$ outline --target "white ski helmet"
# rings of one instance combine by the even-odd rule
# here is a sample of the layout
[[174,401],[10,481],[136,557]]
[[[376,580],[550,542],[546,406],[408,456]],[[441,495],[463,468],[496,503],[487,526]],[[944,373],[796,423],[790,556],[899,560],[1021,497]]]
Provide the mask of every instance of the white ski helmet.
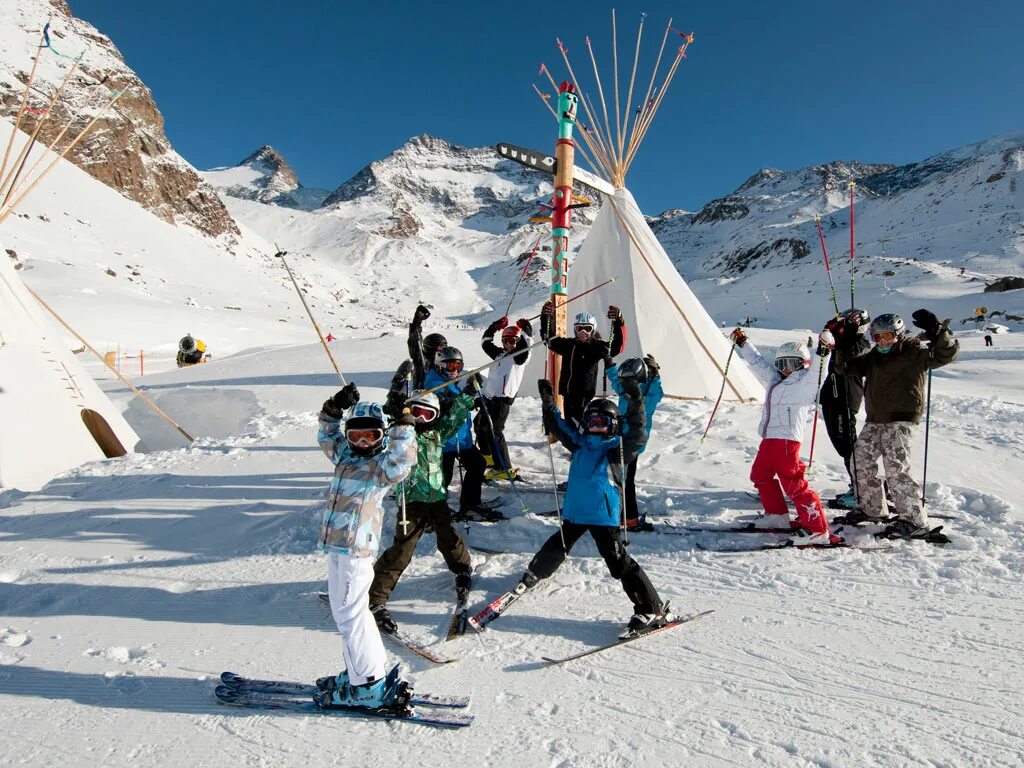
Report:
[[371,456],[381,451],[385,444],[385,416],[381,405],[374,402],[359,402],[350,408],[344,426],[346,438],[351,450],[358,455],[365,456]]
[[418,423],[425,424],[433,422],[440,415],[440,403],[437,395],[432,392],[426,393],[421,390],[414,391],[408,402],[408,406],[411,414],[416,419]]
[[597,326],[597,321],[594,315],[590,313],[581,312],[575,316],[573,328],[574,334],[579,326],[590,326],[590,333],[595,333]]
[[903,339],[906,334],[906,328],[903,319],[897,314],[888,313],[879,315],[870,323],[870,328],[869,332],[872,339],[878,334],[889,332],[893,333],[897,341]]
[[786,342],[777,349],[774,361],[775,368],[785,377],[799,370],[808,368],[810,364],[810,353],[806,344],[802,342]]

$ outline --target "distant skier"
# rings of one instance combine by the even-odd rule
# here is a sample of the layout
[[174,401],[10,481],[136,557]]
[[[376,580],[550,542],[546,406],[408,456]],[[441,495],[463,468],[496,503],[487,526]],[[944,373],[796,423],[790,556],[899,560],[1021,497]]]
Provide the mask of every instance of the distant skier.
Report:
[[877,476],[878,462],[882,462],[897,520],[887,526],[883,535],[890,538],[925,537],[929,532],[927,515],[921,503],[920,489],[910,472],[911,449],[924,408],[927,370],[945,366],[956,358],[959,347],[948,327],[948,320],[940,323],[935,314],[925,309],[919,309],[912,314],[914,325],[923,330],[930,346],[924,347],[918,338],[907,337],[903,319],[897,314],[881,314],[870,323],[870,335],[876,346],[867,353],[850,359],[841,352],[837,355],[836,370],[841,373],[865,377],[866,422],[857,440],[854,451],[854,465],[860,498],[860,507],[846,515],[846,522],[884,522],[887,512],[881,479]]
[[471,583],[471,559],[469,551],[452,522],[441,471],[442,443],[456,433],[467,417],[472,401],[471,393],[459,394],[451,399],[448,412],[442,414],[440,402],[434,393],[413,392],[407,408],[415,420],[416,462],[405,488],[407,527],[397,524],[392,545],[383,553],[374,565],[375,576],[369,590],[369,606],[379,628],[387,633],[396,631],[397,625],[386,607],[389,597],[412,558],[419,539],[430,528],[434,530],[438,550],[455,578],[457,593],[468,593]]
[[[664,395],[660,374],[660,367],[653,356],[649,354],[643,358],[629,358],[620,365],[610,364],[606,368],[609,385],[620,397],[618,407],[620,412],[624,412],[628,407],[627,397],[623,394],[627,382],[635,382],[643,400],[645,415],[645,437],[637,452],[637,456],[627,464],[625,492],[626,508],[626,527],[629,532],[648,532],[654,530],[654,526],[639,514],[636,496],[635,479],[639,456],[645,449],[650,436],[653,420],[653,415]],[[628,437],[629,422],[623,424],[623,434]]]
[[179,342],[179,349],[176,360],[178,367],[186,367],[206,362],[207,347],[205,343],[201,340],[195,338],[190,334],[186,334]]
[[[490,324],[483,334],[482,349],[492,360],[519,350],[518,354],[507,357],[490,368],[483,393],[483,402],[475,421],[478,446],[490,468],[484,476],[488,479],[506,480],[515,478],[516,472],[511,463],[504,434],[504,428],[512,405],[518,393],[526,366],[531,354],[528,348],[532,342],[533,328],[528,319],[522,318],[510,326],[508,317],[502,317]],[[501,331],[501,346],[494,345],[492,338],[497,331]]]
[[[760,528],[792,530],[791,541],[798,545],[826,545],[838,543],[839,537],[831,534],[820,498],[809,486],[805,478],[806,465],[799,458],[806,423],[812,415],[817,392],[817,367],[811,365],[811,353],[803,342],[785,342],[776,351],[773,364],[768,363],[738,326],[731,335],[742,357],[766,388],[765,400],[758,431],[762,439],[751,469],[750,478],[758,490],[764,513],[753,525]],[[836,343],[830,331],[821,332],[817,351],[819,356],[827,355]],[[794,503],[799,524],[794,525],[790,520],[786,495]]]
[[382,406],[371,402],[359,402],[359,391],[352,382],[324,403],[319,416],[318,442],[335,468],[328,493],[319,542],[327,554],[329,595],[332,613],[342,637],[344,670],[335,677],[320,678],[314,699],[321,707],[346,706],[377,708],[395,703],[398,692],[397,668],[386,677],[386,654],[367,601],[384,518],[384,499],[391,487],[401,482],[416,464],[415,418],[403,414],[386,433]]
[[622,395],[629,405],[623,419],[612,400],[601,398],[590,401],[581,417],[582,425],[579,429],[564,420],[554,404],[553,388],[547,379],[538,381],[544,425],[572,454],[562,515],[562,528],[550,537],[532,559],[521,579],[521,589],[529,589],[555,572],[581,537],[589,531],[613,578],[618,579],[633,605],[634,613],[622,635],[626,637],[642,629],[661,626],[674,620],[641,566],[628,554],[622,538],[620,491],[623,464],[633,461],[646,439],[644,409],[641,392],[635,381],[628,379],[621,381]]
[[[445,441],[443,451],[444,488],[448,488],[452,480],[456,462],[461,466],[463,472],[457,520],[491,521],[503,519],[503,515],[481,505],[481,493],[486,463],[475,443],[472,420],[467,411],[457,431]],[[437,353],[434,368],[426,375],[425,388],[432,389],[458,377],[463,371],[464,362],[461,350],[448,345]],[[458,382],[454,382],[439,390],[438,394],[443,410],[447,412],[449,400],[464,392],[476,398],[482,385],[482,376],[475,374]],[[476,407],[472,401],[470,407]]]
[[985,346],[988,347],[994,346],[992,337],[989,333],[984,336]]
[[609,306],[607,315],[612,321],[612,338],[610,342],[603,339],[597,329],[597,321],[593,314],[577,313],[573,326],[573,338],[553,336],[554,306],[549,300],[542,307],[541,334],[549,349],[562,357],[561,369],[558,384],[558,393],[563,396],[563,405],[566,418],[579,425],[585,405],[595,396],[598,368],[598,363],[607,357],[616,357],[626,345],[626,329],[623,315],[617,306]]
[[836,451],[843,460],[849,477],[849,490],[838,495],[829,505],[838,508],[854,510],[857,506],[857,496],[855,492],[855,477],[851,461],[857,436],[856,421],[864,396],[863,377],[847,374],[840,375],[835,371],[836,361],[840,354],[848,359],[865,353],[872,347],[866,336],[870,316],[865,310],[853,308],[845,311],[825,324],[825,328],[831,332],[835,340],[837,354],[829,358],[827,374],[820,393],[820,402],[823,420],[830,440]]
[[425,379],[429,372],[434,367],[436,354],[447,346],[447,339],[439,333],[432,333],[423,338],[422,333],[422,322],[431,316],[429,309],[421,304],[416,307],[413,320],[409,325],[407,344],[409,355],[414,367],[414,375],[411,383],[413,389],[420,389],[425,388]]

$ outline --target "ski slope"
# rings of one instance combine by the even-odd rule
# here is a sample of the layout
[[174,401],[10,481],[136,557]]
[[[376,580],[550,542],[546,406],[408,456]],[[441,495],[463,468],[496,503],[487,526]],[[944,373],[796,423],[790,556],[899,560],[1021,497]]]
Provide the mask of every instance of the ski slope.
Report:
[[[393,614],[404,629],[459,663],[436,667],[389,644],[388,651],[422,692],[471,694],[475,725],[458,733],[414,725],[230,709],[215,703],[212,692],[220,671],[306,680],[338,671],[342,650],[328,610],[314,594],[325,585],[325,560],[314,548],[330,466],[315,443],[316,410],[340,383],[318,345],[255,349],[197,367],[148,375],[140,381],[147,393],[200,439],[189,448],[175,442],[176,434],[143,419],[116,380],[102,383],[154,451],[82,466],[34,493],[0,492],[0,749],[11,764],[256,766],[458,764],[502,766],[936,766],[1016,766],[1024,760],[1019,698],[1023,548],[1021,460],[1024,411],[1024,341],[1003,333],[986,349],[979,334],[963,332],[961,359],[934,374],[927,508],[944,515],[953,543],[944,548],[898,541],[891,551],[713,553],[716,534],[636,534],[630,550],[677,612],[714,609],[712,616],[622,648],[556,667],[541,662],[611,640],[629,616],[631,606],[588,540],[583,540],[563,567],[482,634],[443,643],[454,586],[428,534],[391,600]],[[641,503],[655,523],[717,520],[754,511],[747,474],[756,449],[757,406],[723,406],[703,446],[699,442],[712,404],[671,400],[659,409],[639,474]],[[499,487],[510,521],[469,526],[468,542],[506,552],[477,556],[473,603],[479,606],[513,583],[557,523],[524,512],[514,494]],[[539,400],[521,397],[513,409],[508,431],[513,457],[535,483],[522,498],[532,512],[551,509],[547,445],[539,435]],[[333,343],[340,366],[366,397],[379,397],[404,349],[404,337],[394,334]],[[830,496],[845,487],[841,463],[819,428],[811,483]],[[476,331],[447,333],[471,363],[484,362]],[[750,336],[765,350],[804,332],[753,329]],[[567,454],[555,447],[556,470],[564,478]]]

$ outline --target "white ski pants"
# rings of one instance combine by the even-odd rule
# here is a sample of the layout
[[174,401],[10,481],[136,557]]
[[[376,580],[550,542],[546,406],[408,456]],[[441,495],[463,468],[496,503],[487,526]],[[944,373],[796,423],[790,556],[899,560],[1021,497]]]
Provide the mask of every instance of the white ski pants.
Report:
[[374,575],[372,558],[352,556],[328,552],[328,588],[332,613],[342,638],[344,661],[351,685],[360,685],[384,677],[386,673],[386,655],[381,637],[372,614],[369,609],[368,594]]

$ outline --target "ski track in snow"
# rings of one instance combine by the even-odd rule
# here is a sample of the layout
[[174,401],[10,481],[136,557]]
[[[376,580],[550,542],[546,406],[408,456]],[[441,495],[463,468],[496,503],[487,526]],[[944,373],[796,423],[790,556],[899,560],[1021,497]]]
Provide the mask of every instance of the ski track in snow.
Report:
[[[236,435],[85,466],[32,493],[0,492],[0,721],[5,749],[26,764],[119,765],[206,765],[222,757],[244,766],[303,765],[326,758],[341,765],[390,766],[397,762],[559,766],[701,765],[826,766],[959,765],[1016,766],[1024,760],[1019,697],[1024,677],[1016,660],[1024,651],[1017,618],[1024,593],[1024,526],[1019,509],[1022,406],[996,389],[993,377],[935,376],[928,489],[929,509],[957,518],[944,522],[954,539],[946,548],[897,542],[894,551],[716,553],[695,549],[701,534],[634,534],[630,550],[678,613],[715,609],[712,615],[632,645],[554,667],[540,661],[611,640],[631,613],[628,601],[586,537],[561,569],[481,634],[444,643],[454,585],[428,534],[392,598],[392,611],[403,629],[459,663],[440,667],[387,645],[422,691],[471,694],[475,725],[459,733],[418,726],[232,709],[217,705],[211,694],[220,670],[307,681],[340,667],[339,643],[328,608],[316,597],[326,570],[314,543],[330,467],[315,443],[315,410],[334,385],[315,370],[308,385],[274,383],[295,366],[292,352],[283,350],[210,363],[202,374],[241,392],[253,413]],[[699,444],[711,404],[667,402],[656,415],[653,439],[640,464],[641,500],[654,523],[712,521],[755,512],[746,478],[756,445],[757,407],[723,406],[703,447]],[[469,543],[504,549],[505,555],[475,554],[474,607],[512,585],[558,521],[523,513],[515,494],[500,485],[484,492],[505,498],[508,522],[464,526]],[[536,512],[551,509],[547,447],[537,441],[537,400],[521,397],[510,418],[511,451],[534,484],[522,500]],[[819,431],[811,485],[826,495],[845,487],[840,461]],[[382,343],[351,377],[376,383],[399,354],[400,338]],[[983,363],[1005,377],[1019,369],[1021,350],[1005,343]],[[189,384],[197,373],[186,370],[146,380],[154,394]],[[564,479],[567,455],[556,448],[556,472]]]

